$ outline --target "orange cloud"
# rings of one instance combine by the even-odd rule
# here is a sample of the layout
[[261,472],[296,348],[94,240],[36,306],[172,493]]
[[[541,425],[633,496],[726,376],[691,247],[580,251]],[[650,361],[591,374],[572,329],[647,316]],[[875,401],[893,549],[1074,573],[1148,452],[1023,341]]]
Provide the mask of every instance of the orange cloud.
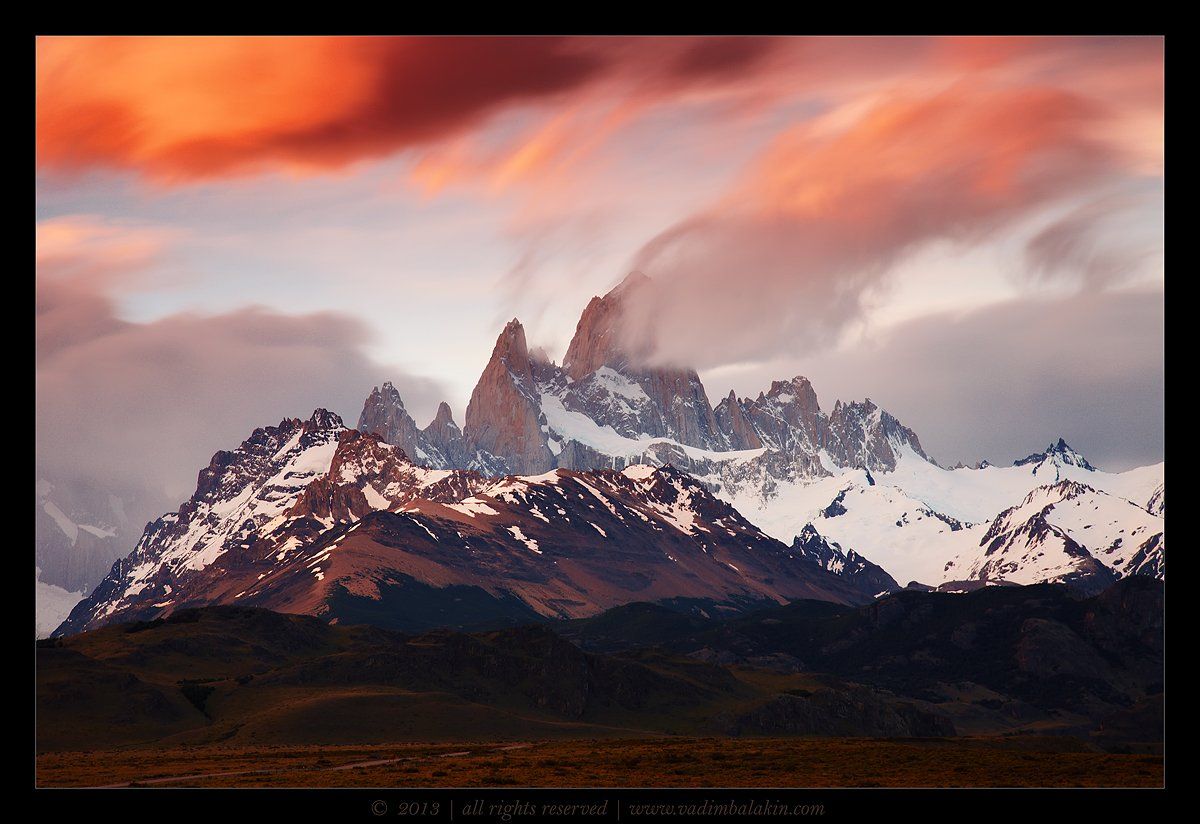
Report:
[[533,183],[540,186],[539,194],[544,196],[547,189],[572,186],[579,182],[568,176],[649,105],[643,101],[633,99],[616,105],[572,106],[504,141],[489,141],[476,136],[463,137],[446,146],[431,149],[415,164],[410,174],[410,181],[427,195],[436,195],[451,186],[479,184],[489,193],[502,193],[516,185]]
[[564,125],[556,114],[531,129],[560,130],[562,141],[599,140],[585,130],[598,111],[641,112],[657,105],[681,105],[718,96],[736,97],[749,105],[810,94],[833,98],[926,73],[1074,72],[1065,88],[1094,83],[1107,66],[1114,76],[1100,80],[1110,91],[1144,68],[1161,72],[1161,41],[1153,38],[871,38],[652,37],[158,37],[104,38],[42,37],[37,42],[37,162],[42,169],[71,170],[102,167],[131,170],[161,182],[181,182],[282,170],[298,174],[333,171],[352,163],[415,147],[437,150],[417,181],[428,190],[476,170],[490,178],[502,164],[517,163],[501,180],[524,167],[552,169],[557,158],[574,154],[572,146],[530,143],[510,150],[476,146],[460,157],[453,148],[502,110],[561,102],[588,116]]
[[352,161],[431,140],[477,121],[496,107],[555,94],[582,83],[601,67],[598,60],[559,38],[254,38],[41,38],[37,45],[37,100],[38,161],[41,166],[70,169],[97,165],[136,169],[165,180],[191,179],[257,171],[274,166],[303,170],[336,168]]
[[1067,180],[1091,171],[1112,152],[1099,141],[1100,108],[1070,93],[1055,89],[1031,88],[990,90],[963,84],[931,96],[893,93],[847,128],[829,131],[825,122],[805,123],[779,136],[727,202],[767,213],[785,214],[795,220],[824,219],[878,230],[895,218],[898,201],[920,201],[923,215],[936,223],[978,216],[1029,202],[1060,187]]
[[335,169],[352,162],[448,138],[479,124],[501,109],[549,100],[618,73],[661,79],[664,88],[735,74],[770,49],[772,41],[760,38],[730,40],[627,38],[616,40],[546,37],[364,37],[360,38],[226,37],[39,38],[37,42],[37,162],[43,168],[71,170],[99,166],[136,170],[161,181],[184,181],[281,169],[302,173]]

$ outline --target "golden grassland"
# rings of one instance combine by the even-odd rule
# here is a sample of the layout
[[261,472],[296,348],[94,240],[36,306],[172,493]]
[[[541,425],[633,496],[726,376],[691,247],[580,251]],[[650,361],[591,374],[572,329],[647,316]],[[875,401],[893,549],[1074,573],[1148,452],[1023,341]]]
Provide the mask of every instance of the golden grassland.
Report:
[[897,739],[774,738],[770,739],[679,738],[347,746],[197,747],[44,753],[37,758],[38,787],[150,786],[173,787],[675,787],[1161,787],[1164,781],[1162,756],[1103,753],[1073,739],[1057,737],[1016,737],[1012,738]]

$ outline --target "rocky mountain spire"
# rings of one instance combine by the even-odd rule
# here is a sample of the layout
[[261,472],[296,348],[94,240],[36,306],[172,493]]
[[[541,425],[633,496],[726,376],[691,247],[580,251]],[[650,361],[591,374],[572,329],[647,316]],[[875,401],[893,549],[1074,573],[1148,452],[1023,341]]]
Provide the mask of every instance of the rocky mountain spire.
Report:
[[410,459],[419,465],[436,469],[465,468],[469,459],[469,451],[461,431],[453,419],[449,406],[442,402],[434,419],[424,430],[419,429],[405,408],[399,393],[390,382],[385,382],[382,387],[376,387],[367,399],[356,428],[361,432],[378,435],[384,442],[401,448]]
[[618,371],[626,370],[633,356],[644,356],[645,352],[630,352],[622,327],[623,313],[630,302],[645,294],[652,281],[640,272],[632,272],[619,284],[602,297],[593,297],[582,314],[562,365],[571,380],[579,380],[608,365]]
[[853,465],[876,471],[889,471],[895,468],[898,455],[897,450],[906,445],[923,458],[930,460],[923,449],[915,432],[901,424],[896,418],[868,399],[844,404],[839,401],[830,417],[830,427],[835,440],[830,446],[830,453],[843,465]]
[[745,403],[745,415],[759,434],[762,441],[776,449],[789,451],[799,449],[814,453],[827,447],[831,439],[829,420],[821,409],[815,392],[807,377],[797,376],[789,381],[774,381],[766,392],[760,393],[758,397]]
[[419,456],[421,435],[416,423],[406,409],[399,393],[391,382],[384,382],[381,388],[377,386],[366,400],[356,428],[360,431],[379,435],[387,443],[400,447],[415,461]]
[[466,411],[464,435],[471,448],[503,458],[510,472],[521,474],[538,474],[554,467],[554,457],[547,445],[542,426],[540,402],[523,327],[517,319],[512,319],[498,337],[491,357],[473,392]]
[[[687,445],[710,449],[725,448],[727,439],[721,432],[703,384],[694,370],[645,365],[648,347],[631,343],[622,326],[626,310],[635,301],[647,299],[653,281],[638,272],[633,272],[603,297],[594,297],[583,312],[562,364],[568,380],[578,383],[597,375],[606,367],[616,373],[624,383],[635,385],[637,399],[644,394],[649,402],[631,416],[625,404],[580,404],[600,425],[610,426],[622,434],[668,437]],[[611,421],[607,415],[610,410],[617,412]],[[581,387],[580,392],[588,392],[591,387]],[[638,431],[628,430],[632,423]]]
[[735,392],[731,390],[728,396],[720,402],[714,411],[714,416],[719,429],[727,435],[729,447],[734,450],[755,449],[763,446],[763,442],[753,423],[747,417],[741,400],[737,398]]
[[445,457],[446,465],[438,468],[464,467],[468,460],[469,451],[461,429],[454,421],[450,406],[445,402],[441,402],[433,421],[421,432],[427,441]]

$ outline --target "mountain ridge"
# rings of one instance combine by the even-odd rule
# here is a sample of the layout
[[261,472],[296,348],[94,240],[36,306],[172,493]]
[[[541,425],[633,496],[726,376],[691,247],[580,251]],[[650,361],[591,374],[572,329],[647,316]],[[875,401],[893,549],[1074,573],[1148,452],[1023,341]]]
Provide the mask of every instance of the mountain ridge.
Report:
[[[219,451],[198,475],[196,493],[176,511],[150,523],[131,555],[117,561],[96,590],[72,612],[59,632],[73,632],[125,613],[257,597],[267,588],[299,609],[329,613],[334,580],[353,598],[384,599],[386,587],[466,587],[479,609],[516,614],[601,609],[635,597],[646,580],[675,581],[656,596],[721,599],[819,597],[849,602],[898,589],[897,579],[946,588],[1058,579],[1092,592],[1125,575],[1165,576],[1164,491],[1160,465],[1118,475],[1099,471],[1061,439],[1007,467],[943,468],[924,452],[917,434],[868,398],[822,409],[810,381],[802,376],[776,382],[753,398],[729,394],[714,407],[694,370],[646,366],[644,359],[625,350],[618,329],[623,308],[649,281],[633,275],[611,292],[588,303],[561,367],[530,346],[516,317],[504,326],[471,398],[461,430],[444,402],[426,428],[419,428],[390,381],[370,392],[354,430],[327,409],[257,430],[234,451]],[[1019,533],[1030,551],[1002,563],[971,559],[999,552],[997,524],[1036,491],[1070,482],[1083,484],[1117,513],[1109,526],[1080,522],[1068,536],[1051,523],[1027,523],[1007,540],[1011,550]],[[574,579],[530,558],[588,547],[604,555],[608,530],[628,531],[629,524],[603,520],[615,512],[612,493],[639,529],[622,539],[643,549],[594,596],[587,593],[596,571],[576,566]],[[359,551],[374,571],[352,568],[348,580],[315,562],[285,587],[281,571],[335,543],[366,522],[362,535],[404,532],[411,547],[395,547],[389,562],[374,547]],[[682,579],[661,558],[681,563],[665,535],[719,535],[720,573],[691,565]],[[426,535],[439,543],[448,523],[462,524],[450,541],[469,557],[479,522],[498,518],[483,543],[494,569],[489,574],[454,557],[431,561]],[[576,492],[567,507],[520,509],[492,498],[505,483],[527,489],[568,486]],[[770,564],[789,555],[812,567],[780,590]],[[1040,562],[1055,540],[1074,561],[1053,567]],[[559,515],[591,525],[582,532],[547,532]],[[212,566],[228,577],[203,579],[181,594],[180,582]],[[401,518],[383,525],[379,511]],[[744,554],[751,547],[764,547],[762,557]],[[331,575],[318,597],[310,590]],[[390,562],[393,581],[378,573]],[[610,515],[593,516],[598,501]]]
[[196,493],[175,512],[151,524],[132,555],[116,563],[105,581],[74,609],[57,634],[68,634],[116,620],[151,619],[183,607],[234,602],[337,618],[346,598],[357,599],[352,612],[374,611],[376,622],[387,623],[386,602],[394,589],[467,587],[482,609],[513,615],[513,598],[532,615],[585,615],[631,599],[688,597],[724,602],[812,597],[859,603],[876,595],[879,575],[858,579],[838,574],[844,566],[859,571],[863,563],[826,544],[819,559],[804,546],[789,547],[761,532],[698,481],[671,467],[631,466],[620,472],[557,470],[540,475],[491,478],[473,470],[434,470],[414,464],[403,450],[374,435],[345,428],[339,419],[319,410],[307,421],[292,419],[256,431],[236,450],[218,452],[199,476]]

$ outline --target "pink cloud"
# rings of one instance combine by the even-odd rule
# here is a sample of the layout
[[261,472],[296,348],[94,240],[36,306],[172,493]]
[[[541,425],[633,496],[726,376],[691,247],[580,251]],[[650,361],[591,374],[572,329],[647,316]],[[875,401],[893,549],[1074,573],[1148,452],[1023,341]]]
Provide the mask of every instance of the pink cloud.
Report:
[[1125,144],[1108,139],[1121,114],[1103,101],[1051,86],[995,81],[986,75],[960,78],[951,83],[913,82],[863,103],[860,99],[782,132],[718,201],[652,238],[636,255],[632,265],[654,278],[658,285],[628,311],[626,334],[637,348],[651,347],[659,360],[710,366],[758,356],[785,347],[831,345],[845,325],[861,313],[863,295],[885,284],[892,266],[904,255],[934,241],[976,243],[1042,207],[1128,173],[1134,165]]
[[171,228],[110,220],[101,216],[73,214],[40,220],[36,226],[35,259],[38,276],[66,280],[88,281],[93,289],[108,289],[120,283],[129,283],[164,261],[170,246],[181,238],[183,232]]

